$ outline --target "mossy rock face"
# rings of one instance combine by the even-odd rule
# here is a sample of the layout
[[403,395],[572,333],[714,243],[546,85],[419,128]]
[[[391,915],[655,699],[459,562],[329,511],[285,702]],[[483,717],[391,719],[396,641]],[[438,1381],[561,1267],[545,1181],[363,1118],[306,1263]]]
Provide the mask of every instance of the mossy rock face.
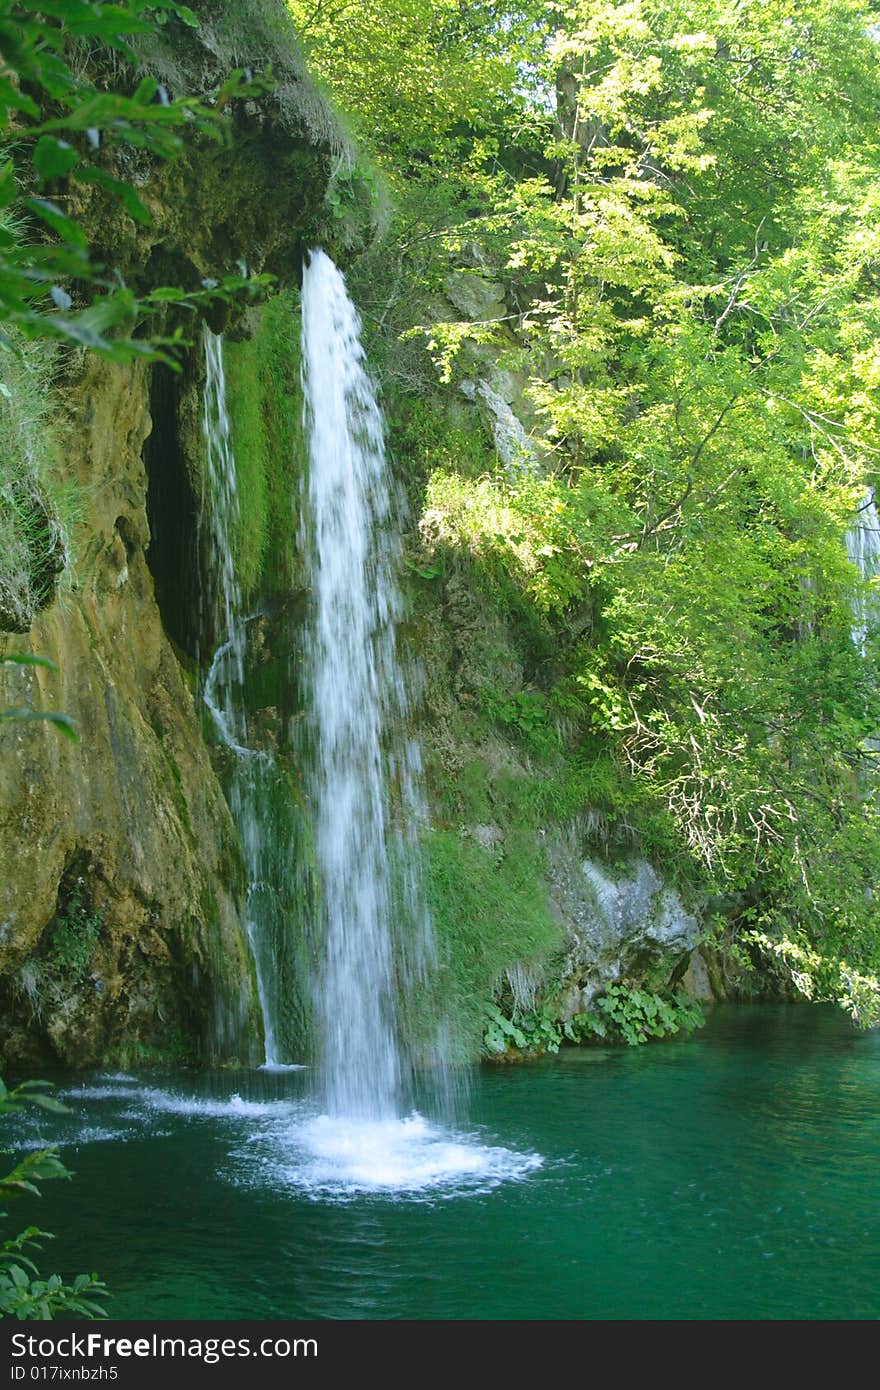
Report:
[[244,881],[234,828],[199,728],[192,694],[163,627],[146,555],[150,536],[142,446],[152,427],[148,369],[89,360],[81,380],[67,389],[66,467],[81,487],[81,562],[72,591],[40,613],[27,636],[0,639],[0,648],[50,657],[59,669],[9,667],[0,672],[0,705],[62,711],[77,722],[81,742],[70,743],[48,724],[8,721],[0,725],[0,1052],[4,1063],[40,1060],[85,1066],[124,1046],[161,1047],[171,1032],[187,1039],[191,1056],[247,1058],[260,1052],[260,1027],[250,958],[243,937]]
[[306,579],[300,574],[299,535],[300,496],[307,451],[302,420],[300,317],[298,296],[292,291],[274,295],[267,303],[249,311],[244,325],[248,334],[225,340],[224,358],[240,514],[232,539],[236,571],[246,602],[266,609],[270,618],[296,607],[295,595]]
[[[298,281],[304,249],[321,243],[344,260],[362,249],[376,233],[376,199],[368,181],[357,176],[356,152],[329,103],[309,78],[289,14],[280,0],[241,0],[233,5],[195,0],[198,28],[174,23],[136,40],[141,72],[132,71],[132,83],[145,71],[157,77],[171,97],[198,96],[210,100],[235,68],[265,80],[265,91],[231,102],[217,138],[184,131],[185,151],[166,161],[130,147],[100,153],[109,173],[133,183],[153,219],[150,226],[133,223],[121,207],[92,186],[71,185],[68,210],[82,221],[93,242],[95,259],[110,266],[139,292],[164,284],[195,290],[206,280],[226,275],[272,273],[283,285]],[[212,328],[222,332],[238,319],[240,304],[212,310]],[[345,208],[331,192],[345,171]],[[118,87],[119,73],[115,67],[107,73],[107,83]]]
[[508,972],[520,972],[540,984],[550,972],[563,944],[562,925],[553,910],[543,876],[543,857],[538,839],[524,831],[505,833],[496,827],[477,826],[431,831],[423,842],[427,897],[437,939],[439,968],[430,986],[424,990],[419,1004],[425,1015],[420,1026],[430,1039],[430,1025],[443,1022],[446,1035],[456,1054],[467,1060],[479,1054],[486,1006],[503,985]]

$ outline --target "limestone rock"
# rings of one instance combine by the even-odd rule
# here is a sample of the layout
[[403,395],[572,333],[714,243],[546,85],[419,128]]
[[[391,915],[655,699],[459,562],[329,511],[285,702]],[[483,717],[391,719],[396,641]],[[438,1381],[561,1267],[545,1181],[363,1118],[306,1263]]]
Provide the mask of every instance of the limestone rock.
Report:
[[444,290],[447,297],[461,315],[470,322],[481,322],[501,319],[506,313],[504,288],[499,282],[489,278],[476,269],[456,269],[449,272],[444,281]]
[[685,993],[695,999],[705,1002],[714,1002],[716,998],[706,961],[700,950],[696,949],[691,954],[686,971],[681,979],[681,986]]
[[504,396],[485,381],[465,380],[460,387],[463,393],[469,400],[482,402],[490,419],[496,452],[510,475],[514,476],[524,472],[536,472],[539,467],[538,455],[522,422]]
[[620,979],[635,979],[653,988],[668,985],[683,959],[696,948],[702,931],[697,917],[686,911],[676,892],[665,884],[648,861],[635,859],[614,875],[590,859],[581,859],[572,843],[556,842],[548,850],[548,876],[554,901],[567,927],[566,959],[560,974],[564,982],[563,1017],[583,1011],[608,983]]

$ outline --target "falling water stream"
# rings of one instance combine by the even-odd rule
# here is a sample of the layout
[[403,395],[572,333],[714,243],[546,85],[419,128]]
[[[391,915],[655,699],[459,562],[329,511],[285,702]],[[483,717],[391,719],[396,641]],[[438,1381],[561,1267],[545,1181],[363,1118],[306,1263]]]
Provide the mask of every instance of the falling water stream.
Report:
[[[880,581],[880,514],[874,492],[869,492],[858,509],[855,519],[846,536],[848,557],[864,581]],[[853,602],[852,641],[862,656],[866,657],[869,632],[880,624],[880,602],[876,590],[868,591],[862,590],[856,594]],[[865,740],[865,747],[872,752],[880,752],[880,732]]]
[[417,845],[413,834],[394,834],[388,793],[393,781],[398,791],[397,820],[412,832],[420,818],[418,749],[401,732],[407,705],[407,682],[394,640],[401,605],[396,575],[399,545],[393,494],[386,466],[382,419],[360,345],[360,323],[340,272],[325,253],[314,250],[304,271],[302,341],[306,428],[310,452],[304,544],[310,557],[313,603],[305,641],[305,668],[313,745],[308,771],[323,897],[325,959],[317,984],[325,1103],[330,1114],[385,1120],[396,1113],[405,1077],[397,1024],[397,998],[411,987],[410,963],[418,969],[433,957],[430,924],[418,894]]

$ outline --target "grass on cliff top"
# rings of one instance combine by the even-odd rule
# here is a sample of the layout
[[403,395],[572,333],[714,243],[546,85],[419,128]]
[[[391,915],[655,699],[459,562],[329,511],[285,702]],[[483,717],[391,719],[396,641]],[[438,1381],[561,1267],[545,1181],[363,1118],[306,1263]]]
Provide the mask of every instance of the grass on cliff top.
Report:
[[54,346],[41,341],[21,341],[12,330],[7,330],[8,346],[0,346],[0,612],[7,620],[16,615],[29,626],[28,615],[52,597],[58,561],[71,563],[71,532],[78,513],[78,498],[74,483],[62,477],[60,463],[60,433],[55,423],[59,409],[52,385],[56,352]]

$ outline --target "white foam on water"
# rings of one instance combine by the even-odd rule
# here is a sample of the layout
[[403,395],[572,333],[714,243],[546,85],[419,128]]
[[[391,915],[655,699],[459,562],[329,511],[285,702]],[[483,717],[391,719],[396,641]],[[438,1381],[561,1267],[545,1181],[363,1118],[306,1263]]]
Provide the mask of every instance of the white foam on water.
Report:
[[[230,1153],[232,1168],[220,1174],[236,1183],[302,1194],[311,1200],[338,1202],[373,1196],[430,1200],[485,1193],[503,1183],[521,1181],[544,1165],[537,1153],[513,1151],[474,1134],[452,1131],[415,1112],[404,1118],[368,1119],[315,1114],[314,1103],[295,1099],[249,1100],[236,1092],[226,1097],[189,1095],[153,1086],[138,1085],[134,1083],[121,1086],[85,1085],[59,1093],[68,1101],[116,1101],[116,1107],[96,1124],[79,1111],[63,1116],[36,1115],[22,1115],[15,1147],[26,1151],[55,1145],[65,1148],[148,1136],[152,1140],[170,1137],[173,1131],[155,1128],[160,1117],[172,1116],[184,1122],[224,1122],[241,1141]],[[52,1134],[33,1135],[36,1122],[52,1127]],[[267,1070],[302,1070],[292,1067]]]
[[94,1085],[86,1084],[67,1088],[58,1092],[58,1098],[65,1102],[85,1100],[91,1101],[128,1099],[139,1092],[127,1086]]
[[293,1189],[315,1200],[345,1201],[371,1195],[411,1198],[450,1197],[487,1192],[502,1183],[521,1180],[544,1164],[540,1154],[520,1153],[483,1142],[475,1136],[447,1131],[416,1113],[402,1119],[374,1120],[352,1119],[328,1115],[310,1116],[285,1132],[273,1126],[270,1134],[252,1136],[247,1148],[232,1156],[246,1161],[247,1182]]
[[106,1142],[125,1141],[134,1135],[130,1128],[119,1128],[96,1126],[88,1126],[77,1131],[72,1138],[61,1141],[64,1148]]
[[148,1118],[152,1114],[169,1114],[178,1116],[211,1119],[248,1119],[267,1118],[291,1113],[291,1102],[285,1099],[265,1100],[248,1100],[236,1092],[227,1097],[193,1096],[152,1086],[135,1085],[122,1087],[84,1085],[59,1092],[59,1097],[68,1103],[82,1101],[110,1101],[124,1102],[126,1109],[120,1113],[127,1120]]
[[155,1088],[146,1087],[127,1095],[126,1099],[136,1097],[146,1110],[156,1113],[177,1115],[184,1118],[223,1119],[265,1119],[291,1113],[291,1102],[284,1100],[254,1101],[246,1099],[234,1092],[229,1098],[188,1096]]
[[11,1137],[10,1147],[6,1152],[24,1153],[59,1148],[62,1141],[56,1137],[50,1138],[43,1135],[37,1137],[23,1138],[16,1136]]
[[272,1074],[292,1072],[309,1069],[305,1064],[288,1064],[273,1062],[266,1062],[258,1068],[259,1071]]

